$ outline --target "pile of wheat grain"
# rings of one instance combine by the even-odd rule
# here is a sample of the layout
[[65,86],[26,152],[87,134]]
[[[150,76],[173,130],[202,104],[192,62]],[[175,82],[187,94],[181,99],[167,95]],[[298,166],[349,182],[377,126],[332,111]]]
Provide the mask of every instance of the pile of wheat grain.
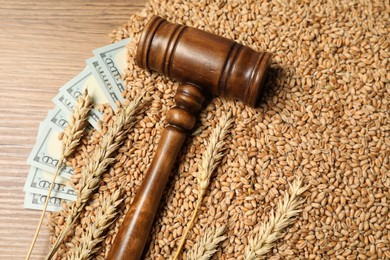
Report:
[[[268,219],[269,213],[288,190],[288,183],[300,176],[310,187],[304,194],[306,198],[302,212],[266,257],[272,259],[383,259],[390,258],[390,232],[389,204],[390,169],[389,165],[390,137],[389,103],[390,99],[390,43],[390,4],[386,1],[353,0],[335,1],[264,0],[218,1],[181,0],[165,1],[152,0],[142,12],[131,17],[128,23],[112,33],[115,41],[130,36],[138,40],[144,26],[153,13],[174,22],[181,23],[224,36],[260,51],[273,52],[272,70],[261,106],[257,109],[245,107],[242,103],[215,98],[208,101],[207,107],[202,111],[197,128],[185,144],[163,198],[152,232],[146,259],[168,259],[175,251],[196,203],[197,195],[197,168],[205,149],[205,142],[219,118],[231,109],[234,121],[230,136],[226,139],[227,153],[213,177],[193,227],[184,246],[183,257],[201,236],[202,230],[225,225],[227,239],[223,241],[216,255],[216,259],[241,259],[248,244],[248,235],[258,228],[257,223]],[[129,47],[128,67],[126,78],[128,89],[124,95],[130,101],[142,89],[150,87],[151,101],[121,148],[114,164],[103,176],[103,180],[93,202],[88,206],[74,232],[60,249],[59,255],[64,258],[70,244],[80,244],[80,236],[91,223],[105,196],[121,187],[125,192],[119,220],[114,223],[103,242],[98,259],[102,259],[111,245],[113,238],[151,160],[165,122],[166,111],[174,104],[173,98],[177,83],[157,74],[144,71],[135,65],[135,44]],[[91,138],[85,138],[75,158],[70,162],[76,169],[75,184],[79,173],[102,134],[95,133]],[[64,225],[65,211],[53,215],[49,226],[53,241]],[[106,125],[112,121],[112,112],[107,109]]]

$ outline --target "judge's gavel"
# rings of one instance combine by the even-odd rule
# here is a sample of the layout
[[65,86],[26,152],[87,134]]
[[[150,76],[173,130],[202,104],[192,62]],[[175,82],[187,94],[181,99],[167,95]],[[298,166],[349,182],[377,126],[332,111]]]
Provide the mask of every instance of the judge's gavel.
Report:
[[141,185],[116,237],[107,259],[111,260],[140,259],[149,235],[160,200],[174,163],[188,132],[195,126],[196,114],[201,108],[206,93],[240,100],[250,106],[255,107],[270,64],[271,54],[266,52],[260,53],[233,41],[207,32],[181,25],[170,23],[160,17],[154,16],[148,23],[143,31],[137,50],[136,59],[137,65],[146,69],[156,71],[183,83],[177,90],[175,97],[176,106],[169,110],[166,117],[168,125],[163,132],[153,159]]

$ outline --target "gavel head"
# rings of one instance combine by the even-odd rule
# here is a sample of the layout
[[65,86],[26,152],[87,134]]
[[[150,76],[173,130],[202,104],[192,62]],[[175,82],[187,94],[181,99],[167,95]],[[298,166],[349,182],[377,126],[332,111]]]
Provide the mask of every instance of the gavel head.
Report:
[[136,59],[137,65],[145,69],[156,71],[181,82],[193,84],[214,95],[241,100],[247,105],[255,107],[259,98],[261,89],[264,83],[271,59],[271,54],[266,52],[256,52],[250,48],[237,43],[232,40],[193,28],[182,25],[170,23],[160,17],[155,16],[147,24],[142,34],[137,50]]

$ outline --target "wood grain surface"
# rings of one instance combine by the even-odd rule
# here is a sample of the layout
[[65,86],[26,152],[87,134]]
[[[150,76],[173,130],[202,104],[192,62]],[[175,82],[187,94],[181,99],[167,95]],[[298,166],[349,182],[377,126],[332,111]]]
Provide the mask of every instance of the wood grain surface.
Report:
[[[19,0],[6,1],[0,0],[0,48],[1,52],[0,65],[0,259],[24,259],[39,220],[40,212],[23,208],[24,193],[23,187],[29,168],[26,161],[28,155],[34,145],[39,123],[44,119],[48,110],[54,107],[51,100],[56,94],[59,88],[83,69],[85,65],[84,60],[92,56],[91,50],[110,43],[109,32],[126,22],[129,17],[144,6],[146,0],[87,1],[75,0],[59,1],[41,0],[37,1]],[[35,248],[32,259],[43,259],[48,247],[48,231],[43,227]]]

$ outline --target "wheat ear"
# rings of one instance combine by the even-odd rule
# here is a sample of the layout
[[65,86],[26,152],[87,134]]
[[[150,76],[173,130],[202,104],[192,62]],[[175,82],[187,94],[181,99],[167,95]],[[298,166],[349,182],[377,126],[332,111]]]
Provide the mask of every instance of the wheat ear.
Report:
[[65,129],[62,139],[61,155],[57,165],[56,170],[51,183],[49,187],[48,194],[46,198],[44,206],[37,228],[28,252],[26,258],[28,260],[30,257],[36,241],[40,231],[50,198],[51,193],[57,176],[60,170],[63,166],[64,160],[72,154],[73,154],[75,150],[79,144],[84,131],[87,124],[88,115],[92,105],[92,100],[86,89],[85,92],[79,97],[77,102],[74,108],[74,112],[69,121],[68,125]]
[[187,260],[207,260],[211,258],[217,250],[219,244],[228,237],[224,236],[225,228],[223,225],[222,227],[214,228],[214,227],[206,229],[203,236],[195,242],[195,245],[187,253]]
[[92,257],[99,249],[97,246],[103,241],[104,237],[102,235],[113,222],[117,216],[118,212],[118,206],[123,200],[119,198],[121,193],[119,189],[113,193],[105,197],[104,198],[101,207],[97,210],[93,221],[86,232],[82,234],[79,245],[73,246],[70,250],[69,260],[87,260],[92,258]]
[[135,97],[135,99],[126,105],[117,113],[115,121],[113,123],[108,129],[93,152],[89,161],[81,171],[80,188],[77,192],[77,199],[70,207],[68,215],[65,222],[65,228],[56,241],[46,259],[51,259],[54,255],[58,248],[86,205],[94,191],[98,188],[102,175],[111,163],[112,164],[115,160],[115,154],[117,150],[124,142],[129,132],[136,122],[136,114],[138,113],[145,91]]
[[292,223],[294,219],[300,212],[300,207],[304,200],[299,197],[307,188],[308,186],[302,187],[302,180],[299,179],[290,184],[290,194],[286,193],[284,199],[279,201],[276,210],[275,214],[272,210],[268,221],[260,224],[259,230],[256,234],[249,237],[247,246],[245,252],[245,259],[248,260],[260,259],[272,249],[274,242],[283,236],[285,228]]
[[186,238],[190,229],[191,229],[197,213],[210,182],[210,179],[212,174],[219,164],[223,156],[226,142],[226,138],[233,123],[232,114],[230,110],[226,115],[222,117],[219,123],[214,130],[211,135],[209,142],[207,146],[206,151],[202,158],[202,162],[199,166],[197,177],[198,187],[198,199],[196,204],[192,216],[182,237],[177,250],[174,257],[174,260],[178,259]]

